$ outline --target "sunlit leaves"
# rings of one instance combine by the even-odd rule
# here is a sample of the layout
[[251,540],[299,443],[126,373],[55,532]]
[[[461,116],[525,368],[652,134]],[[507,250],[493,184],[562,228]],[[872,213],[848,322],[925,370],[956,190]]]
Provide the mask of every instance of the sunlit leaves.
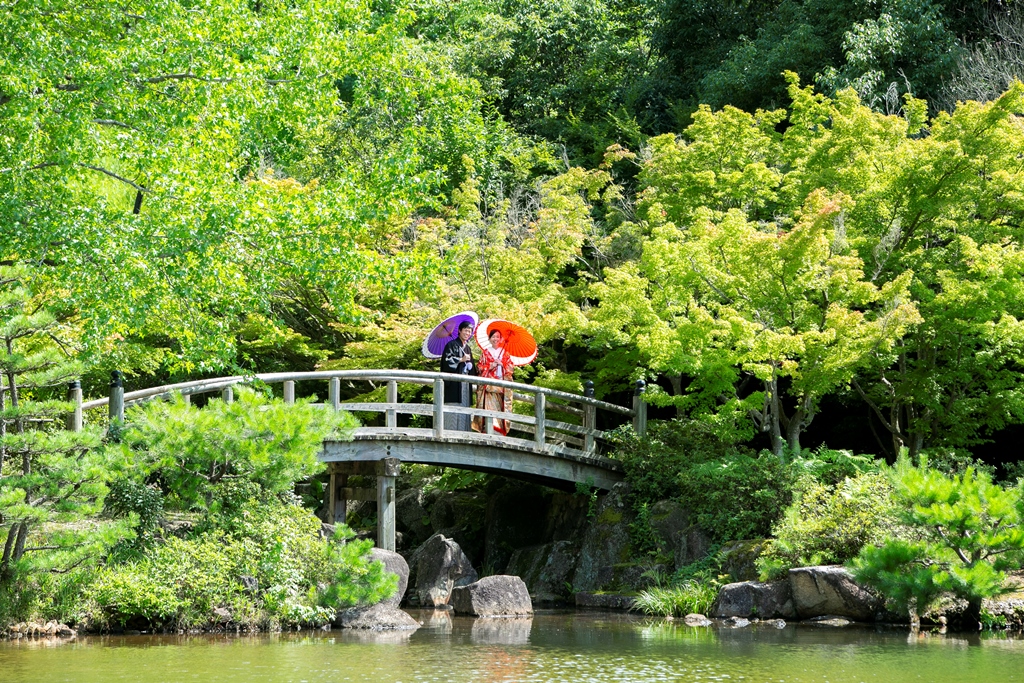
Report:
[[0,221],[4,226],[0,258],[47,264],[41,275],[61,297],[64,315],[79,316],[79,343],[89,355],[128,368],[203,373],[236,361],[235,331],[249,312],[274,317],[284,307],[309,306],[332,321],[359,322],[363,296],[373,304],[404,298],[438,267],[434,258],[400,253],[395,236],[417,210],[438,208],[444,191],[461,178],[460,155],[477,154],[493,176],[505,153],[515,154],[514,136],[482,113],[479,89],[404,34],[412,17],[406,11],[383,15],[359,0],[305,0],[298,2],[218,0],[197,6],[172,0],[148,0],[130,9],[79,7],[65,3],[20,3],[0,19]]

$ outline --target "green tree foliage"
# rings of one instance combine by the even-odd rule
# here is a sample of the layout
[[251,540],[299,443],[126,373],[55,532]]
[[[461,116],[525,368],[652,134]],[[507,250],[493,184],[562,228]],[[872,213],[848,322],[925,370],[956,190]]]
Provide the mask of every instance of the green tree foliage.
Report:
[[[768,536],[773,525],[792,499],[793,469],[765,451],[759,457],[749,449],[723,442],[701,422],[677,421],[651,424],[649,436],[640,439],[630,432],[623,433],[616,445],[614,457],[621,460],[631,487],[630,504],[644,517],[646,508],[658,500],[675,499],[691,514],[691,519],[716,543]],[[642,534],[646,531],[637,527],[633,533]]]
[[914,621],[945,591],[968,601],[966,618],[972,626],[979,622],[982,599],[1003,593],[1005,574],[999,570],[1007,554],[1024,548],[1024,529],[1021,525],[1024,506],[1019,488],[1005,489],[993,483],[988,475],[970,468],[960,475],[945,475],[929,467],[925,459],[919,467],[912,467],[907,460],[901,460],[894,472],[896,495],[903,523],[916,532],[917,538],[910,540],[889,540],[877,546],[866,546],[853,563],[856,578],[875,588],[909,611]]
[[31,273],[26,269],[0,266],[0,537],[3,547],[0,557],[0,582],[5,590],[34,572],[66,571],[90,559],[104,547],[104,525],[70,524],[100,511],[107,481],[119,461],[99,446],[102,434],[94,428],[77,433],[64,430],[64,419],[73,406],[66,402],[46,399],[50,388],[64,385],[80,371],[53,341],[59,330],[55,316],[35,301],[29,288]]
[[566,146],[571,159],[597,163],[605,148],[616,142],[636,143],[640,140],[644,79],[651,62],[649,35],[654,16],[650,4],[633,0],[482,0],[454,3],[425,0],[412,4],[419,17],[413,29],[452,54],[458,69],[478,80],[504,119],[518,129]]
[[958,102],[973,100],[984,102],[996,99],[1024,74],[1024,45],[1021,40],[1024,35],[1024,15],[1015,4],[1004,13],[994,13],[985,21],[983,38],[971,44],[968,49],[962,52],[955,68],[945,81],[938,103],[939,107],[952,111]]
[[664,90],[666,97],[688,105],[691,112],[701,102],[717,108],[728,104],[749,110],[780,107],[787,102],[785,71],[793,71],[817,80],[830,93],[847,86],[855,87],[866,101],[884,108],[893,104],[888,90],[929,98],[936,97],[962,49],[957,38],[969,38],[984,30],[985,2],[967,10],[962,3],[927,0],[885,0],[881,2],[802,0],[757,0],[710,3],[699,0],[670,0],[660,8],[660,19],[652,39],[661,57],[654,79]]
[[[660,325],[644,329],[647,337],[640,347],[651,359],[651,368],[718,380],[706,387],[689,386],[699,408],[714,406],[729,387],[738,387],[742,371],[751,374],[764,389],[744,397],[736,395],[726,409],[749,414],[757,427],[771,436],[773,452],[781,456],[785,445],[799,452],[801,434],[814,418],[820,398],[849,381],[873,354],[886,355],[917,317],[913,306],[905,303],[909,274],[880,290],[865,279],[861,259],[847,254],[835,233],[835,217],[841,210],[841,203],[812,193],[799,221],[789,231],[774,233],[746,220],[740,211],[731,211],[716,225],[710,215],[696,216],[689,230],[680,230],[670,223],[656,228],[645,249],[640,276],[632,281],[649,292]],[[878,300],[881,314],[868,318],[861,311]],[[602,298],[608,284],[593,289]]]
[[631,346],[638,364],[668,375],[675,396],[652,394],[653,400],[706,415],[723,433],[746,438],[754,428],[770,434],[776,454],[786,444],[795,449],[822,396],[852,390],[871,407],[892,441],[881,444],[892,458],[899,448],[966,447],[1006,424],[1020,422],[1019,322],[1019,252],[1018,151],[1024,140],[1015,119],[1024,106],[1024,91],[1018,84],[989,105],[970,103],[927,121],[923,102],[907,99],[905,117],[874,113],[849,89],[832,98],[798,87],[791,74],[789,126],[781,135],[774,129],[786,113],[700,110],[680,140],[669,136],[653,139],[640,170],[641,189],[635,219],[616,228],[642,234],[642,257],[610,270],[588,290],[601,304],[590,313],[596,355]]
[[462,155],[473,155],[495,178],[520,146],[506,128],[483,113],[478,86],[452,71],[444,58],[404,36],[412,17],[408,12],[378,13],[369,3],[328,0],[295,2],[219,0],[199,7],[175,0],[147,0],[130,8],[18,2],[0,17],[0,144],[0,260],[38,262],[67,315],[76,317],[83,349],[125,367],[202,373],[236,360],[235,332],[249,314],[262,314],[279,323],[282,308],[301,320],[356,320],[372,305],[402,297],[438,264],[395,248],[402,224],[416,209],[431,209],[460,180]]
[[324,466],[315,459],[325,438],[349,439],[356,423],[350,414],[316,408],[308,398],[289,406],[279,399],[270,399],[254,391],[242,388],[232,403],[216,399],[201,409],[178,399],[167,402],[154,402],[130,413],[122,439],[133,454],[140,472],[159,478],[172,493],[176,504],[187,508],[194,505],[202,506],[215,499],[218,487],[227,482],[240,481],[249,482],[268,494],[280,494],[290,491],[296,482],[320,471]]
[[[455,203],[442,216],[419,221],[410,237],[411,249],[441,256],[448,264],[442,277],[372,325],[338,325],[338,329],[355,340],[346,345],[344,358],[326,363],[325,367],[436,367],[436,363],[423,360],[419,348],[423,335],[441,316],[472,308],[483,316],[513,319],[527,326],[541,345],[540,357],[532,366],[517,370],[516,379],[528,379],[578,391],[583,388],[577,369],[568,370],[564,344],[582,344],[586,329],[581,282],[599,277],[603,266],[617,262],[608,225],[598,217],[621,198],[621,188],[610,182],[612,175],[605,169],[586,170],[576,166],[559,175],[508,196],[489,196],[480,177],[474,173],[454,192]],[[620,374],[613,379],[620,384],[624,379]]]

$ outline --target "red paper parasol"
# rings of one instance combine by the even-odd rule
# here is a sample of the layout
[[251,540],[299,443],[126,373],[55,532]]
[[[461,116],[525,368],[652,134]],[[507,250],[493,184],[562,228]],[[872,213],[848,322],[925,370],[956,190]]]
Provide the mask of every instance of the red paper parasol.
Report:
[[427,358],[436,359],[440,358],[446,345],[458,336],[459,325],[463,322],[469,322],[474,328],[477,324],[478,318],[477,314],[471,311],[464,311],[448,318],[437,326],[426,338],[423,343],[421,349],[422,354]]
[[495,331],[501,331],[504,342],[504,347],[514,365],[520,366],[527,365],[535,359],[538,351],[537,343],[533,337],[524,327],[501,319],[488,319],[481,322],[476,329],[476,339],[479,346],[486,350],[493,350],[488,337]]

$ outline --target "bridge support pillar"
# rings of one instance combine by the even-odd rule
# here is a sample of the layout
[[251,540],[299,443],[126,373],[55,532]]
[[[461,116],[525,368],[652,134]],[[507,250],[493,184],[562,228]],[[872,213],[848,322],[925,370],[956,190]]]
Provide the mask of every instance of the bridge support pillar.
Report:
[[348,478],[348,474],[341,472],[336,468],[332,468],[329,475],[328,508],[328,518],[332,524],[345,523],[347,516],[347,500],[345,493]]
[[384,458],[376,462],[378,515],[377,530],[377,547],[392,551],[396,551],[396,481],[399,474],[400,462],[397,458]]

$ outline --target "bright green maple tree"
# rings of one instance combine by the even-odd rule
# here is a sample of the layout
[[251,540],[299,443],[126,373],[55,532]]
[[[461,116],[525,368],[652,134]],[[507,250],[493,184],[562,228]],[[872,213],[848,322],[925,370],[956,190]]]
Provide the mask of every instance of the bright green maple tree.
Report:
[[[743,439],[765,422],[749,410],[764,397],[775,450],[779,445],[770,405],[780,396],[779,431],[795,446],[793,424],[805,423],[823,394],[852,394],[867,402],[890,439],[879,439],[890,458],[906,445],[913,455],[926,448],[971,446],[1001,427],[1024,419],[1022,411],[1020,254],[1022,217],[1020,153],[1024,152],[1024,134],[1017,118],[1024,109],[1024,86],[1017,84],[991,104],[968,103],[928,120],[925,103],[907,97],[901,116],[883,115],[865,106],[851,89],[830,98],[801,87],[791,73],[789,111],[747,113],[728,107],[718,113],[702,107],[682,135],[655,137],[641,157],[635,218],[619,227],[642,235],[642,258],[609,272],[593,291],[600,304],[591,317],[595,352],[618,355],[669,378],[677,407],[716,416],[724,432]],[[798,253],[785,245],[820,197],[836,203],[832,217],[821,224],[831,251],[803,252],[809,259],[793,271],[781,266]],[[821,345],[830,324],[825,314],[833,304],[845,309],[877,327],[873,337],[834,327],[840,343]],[[710,305],[723,312],[732,300],[767,329],[787,328],[781,336],[736,333]],[[837,299],[815,283],[815,269],[845,282]],[[738,299],[728,286],[737,280],[759,292],[773,295],[757,303],[751,293]],[[800,355],[820,369],[807,372],[792,365]],[[774,242],[779,249],[764,251],[755,244]],[[818,340],[801,349],[798,336]],[[744,225],[755,242],[730,225]],[[763,384],[760,395],[751,394],[753,381]],[[749,272],[734,269],[737,261],[751,265]],[[774,376],[782,380],[778,391],[770,389]],[[817,311],[802,320],[800,310]],[[798,303],[788,312],[781,302]],[[805,326],[817,316],[816,330]],[[753,422],[737,419],[746,412]]]
[[[647,300],[647,321],[638,325],[626,324],[638,334],[637,343],[653,369],[696,378],[675,398],[676,404],[737,425],[748,415],[754,426],[770,435],[773,452],[781,456],[787,446],[798,453],[801,435],[814,418],[821,398],[845,383],[876,354],[889,353],[895,343],[918,318],[906,295],[911,274],[880,288],[865,279],[861,259],[849,253],[835,227],[844,199],[813,193],[793,228],[781,231],[749,222],[739,211],[729,211],[718,222],[711,211],[697,212],[688,231],[669,223],[655,227],[638,269],[623,274],[614,283],[594,285],[593,291],[603,300],[594,318],[600,323],[616,321],[640,300]],[[744,396],[739,391],[745,374],[757,383],[757,390]],[[621,290],[630,286],[641,289],[623,302]]]

